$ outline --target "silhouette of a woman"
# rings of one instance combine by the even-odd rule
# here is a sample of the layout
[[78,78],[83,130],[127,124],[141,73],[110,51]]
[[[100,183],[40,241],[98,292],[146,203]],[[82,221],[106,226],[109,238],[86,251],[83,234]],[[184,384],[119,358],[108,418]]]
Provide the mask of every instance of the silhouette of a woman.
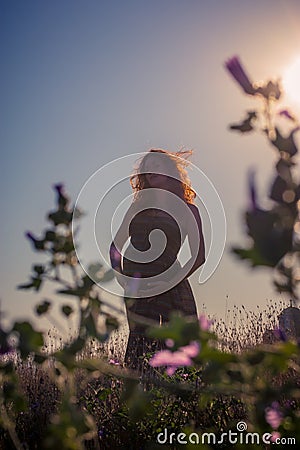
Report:
[[[125,363],[132,368],[139,368],[139,356],[155,349],[155,342],[146,336],[147,324],[162,324],[168,322],[171,311],[178,311],[183,315],[195,318],[197,314],[195,300],[187,278],[205,262],[205,250],[201,220],[198,209],[193,202],[195,195],[186,171],[187,161],[181,157],[191,154],[190,150],[173,153],[160,149],[151,149],[142,159],[135,173],[131,177],[131,185],[135,193],[134,198],[110,247],[111,264],[116,271],[116,278],[125,290],[125,302],[129,327],[129,336],[125,358]],[[191,258],[182,268],[177,258],[179,252],[186,238],[188,239]],[[128,239],[130,243],[123,255],[123,249]],[[165,240],[163,247],[162,232]]]

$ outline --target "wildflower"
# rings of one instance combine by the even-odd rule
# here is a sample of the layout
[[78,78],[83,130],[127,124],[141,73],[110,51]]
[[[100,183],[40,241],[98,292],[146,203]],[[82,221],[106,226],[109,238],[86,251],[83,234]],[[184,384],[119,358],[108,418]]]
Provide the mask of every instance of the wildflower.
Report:
[[225,66],[234,78],[240,85],[246,93],[250,95],[254,95],[256,93],[256,89],[253,86],[249,78],[244,70],[238,57],[236,56],[235,56],[231,58],[225,63]]
[[104,429],[100,429],[98,432],[99,439],[100,438],[102,438],[105,434]]
[[295,122],[295,117],[287,110],[282,110],[278,112],[278,115],[283,116],[290,120]]
[[271,433],[271,437],[270,440],[272,443],[276,443],[277,439],[278,439],[282,436],[281,435],[278,431],[274,431]]
[[64,184],[62,183],[58,183],[54,185],[53,184],[53,188],[60,194],[62,194],[64,189]]
[[174,345],[174,340],[169,338],[165,340],[165,343],[167,347],[172,348]]
[[153,367],[167,366],[166,373],[170,376],[174,374],[178,367],[187,366],[191,366],[192,362],[191,358],[195,357],[199,352],[200,347],[197,341],[192,341],[189,345],[180,347],[177,351],[173,352],[169,350],[163,350],[155,354],[148,363]]
[[180,349],[179,350],[183,352],[192,358],[197,356],[199,352],[200,348],[200,346],[198,342],[196,341],[192,341],[189,345],[180,347]]
[[213,322],[213,321],[208,319],[204,314],[201,314],[198,319],[199,321],[200,326],[201,330],[206,331],[208,331]]
[[117,366],[121,364],[116,360],[112,359],[111,359],[109,360],[109,364],[116,365]]
[[279,427],[282,422],[283,418],[283,416],[280,410],[278,402],[273,402],[271,406],[272,407],[267,407],[265,410],[265,418],[267,423],[275,430]]

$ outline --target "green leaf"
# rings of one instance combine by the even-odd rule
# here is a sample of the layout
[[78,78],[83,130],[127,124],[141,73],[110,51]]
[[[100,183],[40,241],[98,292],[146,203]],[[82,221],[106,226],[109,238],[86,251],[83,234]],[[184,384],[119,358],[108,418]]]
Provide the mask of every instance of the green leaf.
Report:
[[23,358],[27,357],[30,353],[39,351],[43,344],[43,334],[35,330],[29,322],[15,322],[14,327],[13,325],[12,331],[16,331],[19,336],[18,348],[20,351],[21,357]]
[[34,265],[33,267],[33,271],[34,271],[39,275],[43,274],[45,271],[45,269],[43,265]]
[[64,294],[64,295],[80,297],[80,298],[85,297],[87,293],[85,288],[78,288],[74,289],[69,289],[57,290],[56,292],[59,294]]
[[43,279],[39,277],[31,277],[31,279],[32,281],[26,284],[22,284],[17,286],[18,289],[34,289],[37,293],[42,285]]
[[67,317],[68,317],[74,312],[73,308],[68,305],[63,305],[61,309],[63,314]]
[[47,301],[49,300],[44,300],[42,303],[36,306],[35,311],[37,314],[38,315],[40,316],[48,312],[48,311],[51,306],[51,302]]
[[83,349],[85,345],[86,340],[78,336],[78,338],[64,348],[64,352],[65,351],[69,354],[75,355],[77,353]]
[[118,329],[119,325],[118,321],[115,317],[111,316],[108,316],[105,321],[107,333],[109,334],[113,331],[117,329]]
[[258,250],[254,247],[248,249],[237,247],[232,247],[231,251],[242,260],[247,260],[251,263],[252,267],[260,266],[260,265],[273,267],[272,266],[272,264],[267,262],[261,255]]
[[59,210],[49,213],[48,218],[56,226],[60,224],[70,225],[70,224],[72,220],[72,213],[64,210]]
[[180,316],[176,313],[171,315],[171,319],[168,324],[162,327],[160,326],[151,328],[147,331],[148,336],[160,339],[172,339],[179,345],[185,345],[189,344],[193,340],[197,340],[199,337],[199,324],[198,320],[190,322],[185,318]]
[[56,238],[56,232],[52,230],[47,230],[45,231],[44,240],[50,242],[54,242]]

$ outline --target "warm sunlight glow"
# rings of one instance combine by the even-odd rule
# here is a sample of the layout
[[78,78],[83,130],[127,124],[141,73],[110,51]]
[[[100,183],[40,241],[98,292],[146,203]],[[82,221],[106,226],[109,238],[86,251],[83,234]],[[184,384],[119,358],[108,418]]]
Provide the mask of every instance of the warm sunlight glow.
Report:
[[283,76],[283,84],[284,90],[287,96],[293,101],[300,103],[300,56],[296,61],[289,66]]

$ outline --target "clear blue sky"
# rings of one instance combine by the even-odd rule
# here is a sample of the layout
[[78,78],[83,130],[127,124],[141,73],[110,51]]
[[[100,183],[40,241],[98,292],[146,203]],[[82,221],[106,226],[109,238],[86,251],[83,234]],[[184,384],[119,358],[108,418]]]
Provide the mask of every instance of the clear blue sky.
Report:
[[300,2],[296,0],[208,1],[185,0],[119,1],[70,0],[34,1],[2,0],[0,4],[1,100],[0,138],[1,142],[1,301],[8,318],[32,317],[31,308],[40,298],[49,297],[51,291],[46,290],[37,295],[15,290],[17,284],[26,280],[32,263],[40,261],[40,255],[33,253],[23,231],[30,230],[37,234],[46,226],[45,213],[52,208],[54,200],[53,183],[63,181],[74,200],[89,176],[102,165],[118,157],[147,150],[151,147],[161,147],[176,151],[182,144],[195,150],[192,161],[201,168],[214,183],[224,204],[228,225],[227,249],[216,273],[204,286],[197,286],[197,276],[192,281],[200,312],[204,303],[208,313],[224,316],[226,295],[229,306],[243,304],[249,309],[265,304],[267,299],[280,299],[272,290],[270,271],[252,272],[231,257],[228,250],[231,244],[246,242],[242,232],[241,212],[246,205],[246,174],[249,167],[255,167],[261,194],[265,193],[275,155],[267,146],[263,136],[240,136],[230,133],[227,128],[228,123],[239,119],[252,102],[245,98],[223,68],[224,60],[235,54],[239,54],[254,79],[281,76],[284,68],[300,55]]

